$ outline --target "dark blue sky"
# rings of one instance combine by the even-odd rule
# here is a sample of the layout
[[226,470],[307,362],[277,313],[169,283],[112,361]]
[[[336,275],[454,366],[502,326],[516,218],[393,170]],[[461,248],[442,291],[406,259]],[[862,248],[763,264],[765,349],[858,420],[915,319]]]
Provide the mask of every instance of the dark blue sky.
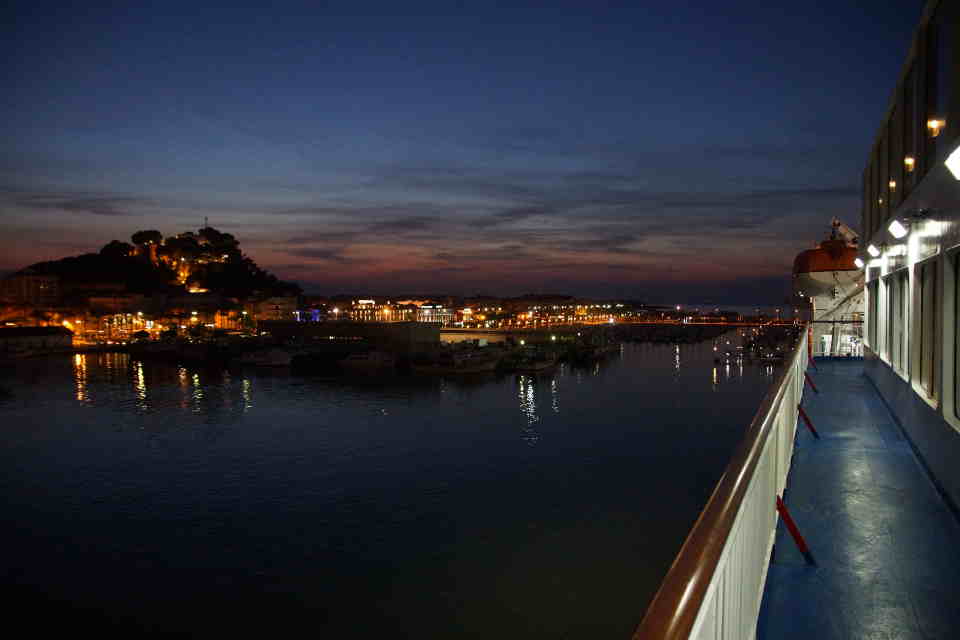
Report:
[[786,288],[792,257],[822,235],[833,215],[858,225],[860,173],[923,8],[921,0],[790,2],[700,0],[620,3],[415,2],[190,3],[18,3],[0,28],[4,89],[0,113],[0,271],[87,250],[147,227],[169,234],[199,226],[203,218],[238,237],[247,252],[261,264],[315,292],[355,291],[560,292],[686,301],[777,302]]

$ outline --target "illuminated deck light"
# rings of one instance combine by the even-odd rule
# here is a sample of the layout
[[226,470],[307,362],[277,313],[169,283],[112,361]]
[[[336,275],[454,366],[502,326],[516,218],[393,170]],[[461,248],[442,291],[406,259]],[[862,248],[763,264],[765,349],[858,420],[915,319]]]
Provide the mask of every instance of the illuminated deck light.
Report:
[[960,147],[956,148],[946,160],[945,163],[947,167],[956,180],[960,180]]
[[863,269],[864,268],[864,264],[863,260],[859,257],[856,257],[854,261],[855,266],[859,269]]
[[908,232],[908,228],[902,224],[900,220],[897,219],[893,219],[888,226],[888,230],[895,239],[900,239],[906,236]]
[[940,118],[930,118],[927,123],[927,127],[930,133],[931,137],[935,138],[938,137],[942,129],[945,127],[946,123],[944,119]]
[[876,258],[880,256],[880,251],[875,245],[871,244],[870,244],[867,249],[867,250],[871,257],[872,257]]

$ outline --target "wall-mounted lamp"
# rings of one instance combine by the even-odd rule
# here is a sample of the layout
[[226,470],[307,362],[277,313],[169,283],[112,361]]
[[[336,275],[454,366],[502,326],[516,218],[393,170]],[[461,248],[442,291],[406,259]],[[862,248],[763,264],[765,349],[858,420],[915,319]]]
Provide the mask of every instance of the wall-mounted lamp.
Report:
[[855,266],[859,269],[863,269],[864,268],[864,264],[863,260],[859,257],[856,257],[854,261]]
[[888,230],[895,239],[900,239],[906,236],[909,232],[910,226],[916,221],[927,216],[931,211],[928,209],[915,209],[906,212],[901,216],[892,219],[888,226]]
[[868,253],[871,257],[876,258],[880,256],[880,251],[874,244],[870,244],[867,248]]
[[897,186],[897,182],[894,180],[890,180],[888,184],[890,191],[895,191]]
[[960,180],[960,146],[950,154],[945,163],[947,167],[956,180]]
[[940,118],[930,118],[927,123],[927,127],[930,133],[931,137],[935,138],[938,137],[942,129],[945,127],[946,123],[944,119]]
[[903,224],[900,219],[894,218],[888,226],[888,230],[895,239],[900,239],[907,235],[908,231],[908,227]]
[[913,156],[908,155],[904,157],[904,163],[907,173],[911,173],[914,171],[916,162]]
[[878,203],[879,205],[883,205],[884,201],[885,200],[881,197],[878,198]]

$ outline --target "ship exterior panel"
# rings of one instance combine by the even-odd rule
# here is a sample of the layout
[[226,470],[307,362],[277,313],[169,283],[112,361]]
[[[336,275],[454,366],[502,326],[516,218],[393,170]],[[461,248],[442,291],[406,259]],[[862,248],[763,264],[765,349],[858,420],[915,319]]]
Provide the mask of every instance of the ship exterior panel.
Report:
[[933,476],[955,509],[960,499],[960,395],[960,3],[947,0],[929,1],[867,161],[863,176],[861,259],[865,262],[866,297],[865,368]]

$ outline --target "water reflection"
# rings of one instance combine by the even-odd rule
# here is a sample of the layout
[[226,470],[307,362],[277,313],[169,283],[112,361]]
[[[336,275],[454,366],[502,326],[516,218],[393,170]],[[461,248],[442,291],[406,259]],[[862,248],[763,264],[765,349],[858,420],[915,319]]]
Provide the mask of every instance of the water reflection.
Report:
[[135,366],[134,386],[137,398],[137,405],[138,409],[145,411],[149,410],[149,405],[147,401],[147,386],[144,371],[143,361],[136,361]]
[[[587,610],[592,620],[618,620],[623,629],[590,637],[624,637],[636,622],[636,600],[655,590],[662,576],[643,573],[654,557],[664,567],[676,553],[677,536],[663,534],[664,546],[635,544],[652,527],[685,533],[726,463],[726,457],[755,411],[773,366],[718,362],[710,341],[702,345],[626,344],[616,356],[582,367],[564,364],[550,374],[472,378],[398,376],[389,383],[300,376],[252,369],[224,371],[95,354],[19,363],[16,375],[0,372],[0,386],[11,389],[6,453],[33,487],[13,501],[11,518],[51,518],[39,524],[54,532],[67,520],[104,523],[103,528],[70,526],[71,544],[53,554],[60,565],[94,567],[103,577],[92,584],[82,577],[90,572],[60,570],[43,544],[15,538],[24,566],[49,571],[37,579],[54,585],[76,575],[78,586],[63,587],[71,596],[100,588],[103,602],[111,596],[101,585],[143,581],[137,570],[147,548],[158,566],[188,567],[192,579],[185,585],[182,570],[159,571],[150,611],[159,620],[175,607],[167,595],[188,588],[198,603],[220,593],[223,565],[292,593],[317,593],[318,576],[335,587],[320,593],[331,610],[343,611],[347,626],[364,616],[374,630],[414,630],[427,619],[437,624],[428,637],[456,637],[462,627],[481,628],[490,635],[519,621],[528,628],[549,618],[574,628],[567,611],[554,605],[569,595],[569,585],[610,584],[603,593],[584,585],[574,617]],[[388,611],[368,608],[380,585],[392,585]],[[343,637],[339,630],[314,620],[324,636]],[[527,612],[532,592],[548,613]],[[710,437],[709,446],[689,448],[689,442]],[[656,492],[636,492],[639,483],[657,486]],[[684,473],[683,482],[663,482],[672,473]],[[610,594],[627,593],[623,603],[612,601]],[[461,602],[478,603],[475,609],[459,610]],[[583,548],[597,551],[581,564]]]
[[539,441],[540,436],[534,426],[540,419],[537,414],[535,384],[535,377],[522,374],[518,376],[518,393],[520,404],[520,408],[526,419],[526,423],[522,430],[522,437],[527,444],[533,446]]
[[243,412],[245,412],[252,408],[253,408],[252,395],[252,385],[250,380],[245,377],[242,381]]
[[78,402],[83,403],[87,402],[87,354],[77,353],[74,358],[74,373],[76,389],[76,398]]

